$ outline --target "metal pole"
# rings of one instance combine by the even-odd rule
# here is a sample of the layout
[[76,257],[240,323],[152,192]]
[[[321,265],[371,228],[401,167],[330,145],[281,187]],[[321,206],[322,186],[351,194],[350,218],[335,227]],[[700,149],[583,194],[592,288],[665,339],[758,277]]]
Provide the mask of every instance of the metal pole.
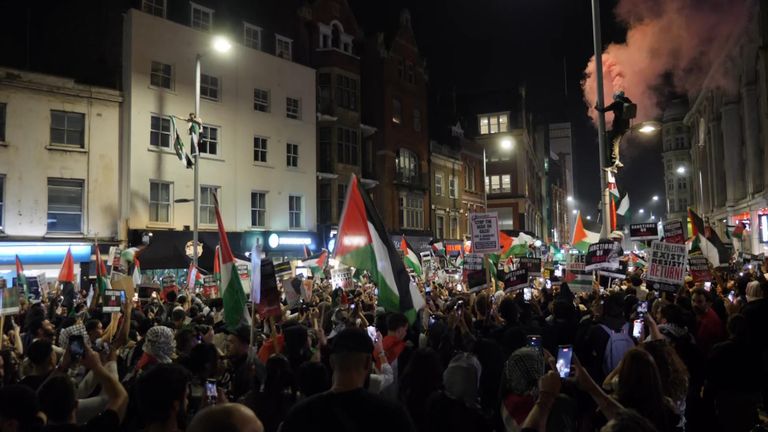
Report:
[[[602,214],[601,239],[608,239],[609,233],[610,216],[609,215],[610,210],[609,206],[606,174],[604,170],[606,166],[606,146],[605,139],[606,129],[604,113],[598,111],[598,132],[600,175],[601,180]],[[594,47],[596,83],[597,89],[597,105],[601,110],[604,106],[603,82],[602,49],[600,15],[599,0],[592,0],[593,39]]]
[[490,181],[487,176],[487,163],[485,143],[483,145],[483,176],[484,198],[484,212],[487,212],[488,210],[487,202],[488,188],[490,185]]
[[[199,202],[200,198],[199,173],[199,147],[193,156],[194,160],[194,165],[193,169],[194,173],[193,188],[194,186],[193,211],[193,266],[198,267],[198,255],[199,217]],[[194,111],[196,119],[200,119],[200,92],[201,70],[201,54],[196,55],[195,70],[195,107]]]

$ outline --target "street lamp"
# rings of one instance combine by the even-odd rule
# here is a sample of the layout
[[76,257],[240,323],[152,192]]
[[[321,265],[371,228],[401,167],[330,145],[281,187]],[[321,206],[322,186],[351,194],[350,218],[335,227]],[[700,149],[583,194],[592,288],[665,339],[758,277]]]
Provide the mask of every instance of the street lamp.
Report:
[[508,150],[512,149],[513,145],[513,143],[511,139],[503,139],[501,142],[501,148]]
[[658,131],[658,127],[656,122],[652,122],[648,121],[650,122],[645,122],[641,123],[641,124],[637,130],[641,133],[646,134],[652,134]]
[[573,202],[574,199],[573,196],[569,196],[571,195],[567,196],[566,200],[569,202]]
[[[487,164],[486,145],[484,142],[483,147],[483,181],[486,182],[488,187],[484,187],[484,204],[485,210],[487,213],[488,209],[487,200],[488,190],[491,186],[491,182],[487,175]],[[500,147],[505,150],[511,150],[513,146],[513,141],[509,138],[503,138],[500,143]]]
[[645,210],[641,208],[638,212],[640,213],[638,214],[644,214]]
[[660,198],[656,195],[655,194],[652,198],[653,201],[658,201],[659,199]]
[[[198,267],[198,258],[197,249],[199,241],[199,210],[200,206],[199,165],[199,138],[198,140],[198,147],[194,154],[194,169],[193,180],[194,196],[193,200],[194,204],[193,217],[193,266]],[[200,119],[200,106],[201,66],[201,60],[205,53],[197,53],[195,61],[195,107],[194,111],[195,119]],[[221,53],[225,53],[229,51],[232,46],[230,42],[222,36],[215,36],[212,41],[212,50]],[[202,124],[199,132],[202,133]]]
[[591,220],[591,215],[587,215],[586,218],[587,220]]
[[676,170],[677,174],[678,174],[682,175],[686,173],[686,169],[685,166],[681,165],[679,166],[678,166]]
[[572,212],[572,214],[576,215],[578,212],[578,210],[577,209],[573,209]]

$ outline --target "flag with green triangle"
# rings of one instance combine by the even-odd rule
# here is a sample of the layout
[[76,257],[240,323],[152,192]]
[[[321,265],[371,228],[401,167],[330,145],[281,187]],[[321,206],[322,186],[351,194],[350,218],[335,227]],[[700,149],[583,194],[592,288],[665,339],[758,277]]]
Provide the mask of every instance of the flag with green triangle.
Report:
[[328,260],[328,250],[322,250],[322,252],[313,256],[308,257],[307,259],[303,260],[303,265],[309,268],[315,278],[325,278],[324,270],[327,264]]
[[28,285],[24,271],[23,266],[20,259],[18,255],[16,255],[15,260],[17,277],[16,282],[17,286],[23,288],[24,296],[25,299],[28,299],[29,291]]
[[99,291],[102,295],[107,290],[111,289],[109,278],[106,267],[105,263],[101,256],[98,244],[95,245],[96,253],[96,280]]
[[578,211],[571,243],[572,247],[577,249],[582,253],[586,253],[590,244],[597,243],[600,238],[600,234],[595,232],[588,231],[584,227],[580,212]]
[[227,328],[233,330],[242,324],[250,324],[251,320],[246,305],[247,299],[242,284],[241,280],[223,223],[216,194],[214,194],[214,207],[218,230],[220,238],[221,279],[224,319]]
[[401,237],[400,248],[403,254],[403,260],[406,266],[412,270],[418,277],[422,277],[422,267],[421,262],[418,256],[410,245],[407,241],[404,235]]
[[704,220],[689,207],[688,214],[691,226],[691,242],[689,250],[693,251],[700,250],[710,263],[715,267],[729,262],[729,253],[724,244],[715,231],[705,225]]

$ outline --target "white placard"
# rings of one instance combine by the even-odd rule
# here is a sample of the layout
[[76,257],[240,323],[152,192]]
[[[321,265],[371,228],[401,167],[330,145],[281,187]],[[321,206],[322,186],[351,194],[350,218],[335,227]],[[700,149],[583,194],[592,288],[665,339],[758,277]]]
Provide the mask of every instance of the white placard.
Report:
[[494,253],[500,250],[499,238],[498,217],[497,212],[490,212],[488,213],[472,213],[470,216],[472,236],[472,240],[473,252],[482,254],[487,253]]

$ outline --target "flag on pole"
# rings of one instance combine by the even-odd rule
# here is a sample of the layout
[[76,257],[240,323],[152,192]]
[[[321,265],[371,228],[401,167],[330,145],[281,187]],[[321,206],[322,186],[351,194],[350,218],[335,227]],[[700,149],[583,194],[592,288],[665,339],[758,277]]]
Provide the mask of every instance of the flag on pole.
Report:
[[338,237],[334,253],[337,260],[348,266],[368,271],[379,292],[379,304],[387,311],[402,312],[413,322],[419,307],[424,305],[424,300],[421,294],[411,289],[409,276],[368,194],[360,191],[357,178],[353,175],[349,186],[340,223]]
[[190,168],[194,165],[194,161],[186,151],[184,147],[183,141],[178,131],[175,120],[175,116],[169,116],[169,117],[174,135],[174,149],[176,154],[178,158],[186,168]]
[[422,268],[420,260],[418,256],[413,249],[408,243],[404,235],[401,237],[400,248],[403,253],[403,260],[406,266],[412,269],[418,277],[422,277]]
[[328,261],[328,250],[323,250],[322,252],[313,257],[303,260],[303,265],[310,269],[314,277],[319,278],[325,278],[324,271],[323,271]]
[[96,263],[97,285],[100,293],[103,294],[105,290],[111,289],[108,275],[104,261],[101,257],[99,248],[97,243],[95,247],[96,251]]
[[621,201],[616,211],[617,215],[625,216],[627,212],[629,209],[630,203],[629,199],[628,194],[625,194],[623,199]]
[[729,261],[728,251],[717,234],[709,227],[705,225],[701,217],[689,207],[688,212],[692,230],[690,249],[692,251],[700,250],[701,252],[714,267],[718,266]]
[[75,279],[74,264],[74,260],[71,251],[71,246],[67,251],[67,252],[63,261],[61,267],[58,277],[58,282],[69,282],[74,283]]
[[304,254],[304,258],[308,258],[313,255],[312,254],[308,246],[308,245],[305,244],[303,247]]
[[440,242],[436,242],[431,244],[432,251],[435,256],[445,256],[445,248],[444,244],[441,240]]
[[134,260],[134,269],[132,275],[132,279],[135,286],[138,287],[141,283],[142,279],[139,259],[135,257]]
[[17,286],[22,287],[25,295],[24,299],[28,299],[28,295],[29,293],[27,281],[24,272],[23,266],[17,254],[15,258],[16,260]]
[[215,207],[215,214],[217,222],[220,239],[221,275],[221,281],[224,316],[224,320],[228,328],[232,330],[244,323],[250,323],[250,317],[246,305],[247,300],[243,289],[239,273],[235,263],[234,256],[230,247],[220,212],[218,200],[216,194],[213,194]]
[[590,244],[598,242],[600,237],[599,233],[589,231],[584,228],[580,212],[578,212],[575,225],[571,243],[571,246],[577,249],[582,253],[586,253]]
[[200,273],[199,268],[194,265],[194,263],[190,263],[190,266],[188,271],[187,284],[188,289],[195,291],[197,289],[202,288],[203,282],[203,277]]
[[251,302],[255,305],[260,303],[261,285],[261,252],[256,241],[254,243],[250,254],[252,274],[251,275]]
[[740,220],[733,230],[731,234],[733,238],[741,239],[743,238],[743,234],[746,228],[745,224],[742,222]]

